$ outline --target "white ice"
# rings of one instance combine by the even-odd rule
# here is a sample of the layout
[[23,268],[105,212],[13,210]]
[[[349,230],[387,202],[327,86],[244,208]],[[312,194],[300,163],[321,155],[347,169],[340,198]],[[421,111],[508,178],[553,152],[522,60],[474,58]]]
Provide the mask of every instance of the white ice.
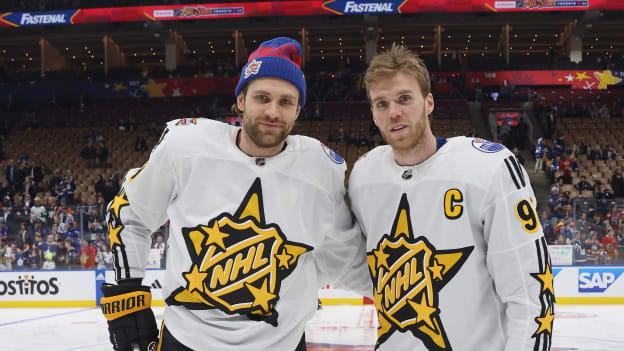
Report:
[[[4,351],[68,351],[78,350],[111,351],[112,347],[109,343],[105,320],[97,308],[54,308],[12,309],[0,309],[0,348]],[[578,351],[624,351],[624,305],[558,305],[556,318],[554,324],[553,351],[573,350]],[[376,320],[373,306],[346,306],[324,306],[309,323],[306,333],[309,351],[321,350],[326,351],[339,350],[346,351],[356,351],[373,350],[376,332]],[[163,308],[154,308],[159,326],[163,312]],[[344,347],[351,345],[355,347]]]

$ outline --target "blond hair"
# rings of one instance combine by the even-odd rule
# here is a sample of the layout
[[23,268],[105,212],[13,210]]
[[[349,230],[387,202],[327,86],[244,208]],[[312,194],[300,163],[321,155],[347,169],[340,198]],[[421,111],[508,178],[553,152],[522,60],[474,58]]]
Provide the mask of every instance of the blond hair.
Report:
[[423,97],[426,97],[431,91],[431,86],[429,72],[423,60],[414,53],[403,46],[393,43],[391,48],[375,56],[372,60],[369,67],[366,72],[364,78],[364,84],[370,102],[369,88],[372,84],[382,79],[389,78],[400,72],[406,73],[416,79],[420,87]]

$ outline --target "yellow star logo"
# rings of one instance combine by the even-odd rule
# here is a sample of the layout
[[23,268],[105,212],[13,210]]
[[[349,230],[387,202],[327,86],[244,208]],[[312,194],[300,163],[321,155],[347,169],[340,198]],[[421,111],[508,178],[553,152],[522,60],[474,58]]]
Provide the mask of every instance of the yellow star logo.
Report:
[[191,272],[183,273],[184,278],[188,283],[188,289],[191,293],[197,290],[203,293],[203,283],[206,278],[208,274],[204,272],[200,272],[197,265],[193,265]]
[[554,296],[553,279],[552,269],[548,263],[547,264],[545,271],[540,273],[530,273],[534,278],[540,282],[541,286],[541,292],[544,293],[550,292],[551,295]]
[[590,79],[589,75],[588,77],[586,73],[587,72],[581,72],[583,73],[576,72],[576,78],[574,79],[581,81],[584,79]]
[[606,70],[601,73],[597,72],[594,72],[594,74],[600,81],[600,83],[598,89],[607,89],[608,85],[613,85],[618,83],[622,81],[622,78],[620,78],[613,76],[611,71],[610,70]]
[[120,209],[125,206],[129,205],[125,191],[122,191],[121,194],[116,195],[113,200],[113,201],[109,207],[109,210],[112,210],[114,215],[116,219],[119,219],[120,213]]
[[270,293],[267,289],[267,278],[263,282],[262,287],[259,289],[248,283],[245,283],[245,287],[247,287],[254,297],[254,300],[251,308],[255,307],[260,306],[265,313],[269,313],[269,302],[273,299],[275,299],[277,295]]
[[437,311],[437,309],[428,305],[425,298],[425,294],[422,294],[420,303],[417,303],[411,300],[407,301],[417,314],[417,323],[424,321],[426,325],[430,327],[434,331],[436,328],[432,319],[432,315]]
[[442,274],[443,269],[445,268],[444,265],[441,265],[439,264],[437,259],[433,259],[434,263],[433,266],[427,267],[430,272],[431,272],[433,276],[432,277],[433,279],[437,279],[441,280],[443,279]]
[[378,267],[383,266],[389,269],[389,266],[387,262],[387,258],[390,256],[388,254],[384,253],[383,248],[380,247],[378,250],[373,250],[373,254],[375,255],[377,262],[377,269]]
[[109,232],[108,237],[110,245],[111,249],[112,248],[116,245],[117,245],[121,246],[122,244],[120,237],[119,239],[119,234],[120,232],[123,228],[123,226],[121,225],[117,227],[113,227],[111,222],[109,222],[108,225],[108,230]]
[[163,89],[165,88],[167,84],[165,83],[156,83],[153,79],[149,79],[148,84],[141,85],[141,87],[147,91],[148,95],[150,98],[159,97],[164,97]]
[[119,91],[121,90],[128,89],[122,84],[124,83],[115,83],[114,86],[113,90],[115,91]]
[[551,307],[549,307],[546,312],[545,316],[535,318],[535,321],[539,324],[539,328],[538,329],[533,336],[536,336],[544,332],[549,333],[547,334],[552,334],[552,328],[554,317],[554,313],[551,312]]
[[277,267],[281,268],[283,267],[287,269],[289,268],[289,261],[293,256],[287,253],[286,249],[284,247],[281,254],[275,256],[279,261],[279,266]]
[[205,226],[200,226],[208,235],[208,239],[206,245],[214,244],[220,247],[223,251],[227,250],[223,241],[224,238],[229,237],[229,234],[224,233],[220,231],[218,222],[219,221],[215,220],[212,228]]

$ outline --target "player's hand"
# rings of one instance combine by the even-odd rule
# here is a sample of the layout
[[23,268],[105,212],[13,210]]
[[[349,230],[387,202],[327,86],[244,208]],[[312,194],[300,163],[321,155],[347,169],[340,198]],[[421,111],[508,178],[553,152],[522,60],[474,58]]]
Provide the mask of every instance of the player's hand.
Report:
[[107,320],[110,340],[116,351],[155,351],[158,343],[158,331],[155,318],[151,308],[151,295],[149,286],[140,286],[140,280],[134,279],[115,285],[104,283],[101,288],[104,296],[100,301],[102,312]]

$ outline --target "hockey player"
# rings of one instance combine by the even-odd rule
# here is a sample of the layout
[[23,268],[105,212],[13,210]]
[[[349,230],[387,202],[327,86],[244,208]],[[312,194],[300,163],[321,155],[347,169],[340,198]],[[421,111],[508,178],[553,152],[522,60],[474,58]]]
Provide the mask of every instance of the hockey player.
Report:
[[345,160],[317,140],[289,134],[305,101],[305,78],[301,70],[301,45],[293,39],[279,37],[262,43],[243,68],[235,93],[236,107],[242,114],[243,128],[207,119],[184,118],[169,122],[146,165],[128,173],[121,190],[108,207],[108,234],[113,251],[117,285],[104,285],[101,306],[109,325],[110,339],[116,350],[129,350],[134,343],[142,350],[152,350],[159,336],[150,304],[151,295],[148,287],[141,285],[150,244],[150,234],[169,219],[170,227],[163,294],[166,304],[158,348],[162,350],[305,350],[304,324],[314,315],[317,305],[317,291],[322,284],[338,279],[347,285],[339,285],[365,294],[371,287],[370,281],[352,278],[368,275],[365,257],[365,241],[344,202]]
[[423,61],[404,48],[393,45],[392,49],[375,57],[365,75],[365,82],[374,121],[388,145],[376,147],[356,162],[348,183],[352,209],[367,239],[367,256],[374,289],[374,299],[379,321],[377,350],[546,350],[550,348],[554,310],[553,279],[550,259],[535,209],[536,200],[526,172],[509,150],[499,144],[481,139],[461,137],[446,139],[433,136],[428,118],[434,107],[428,72]]

